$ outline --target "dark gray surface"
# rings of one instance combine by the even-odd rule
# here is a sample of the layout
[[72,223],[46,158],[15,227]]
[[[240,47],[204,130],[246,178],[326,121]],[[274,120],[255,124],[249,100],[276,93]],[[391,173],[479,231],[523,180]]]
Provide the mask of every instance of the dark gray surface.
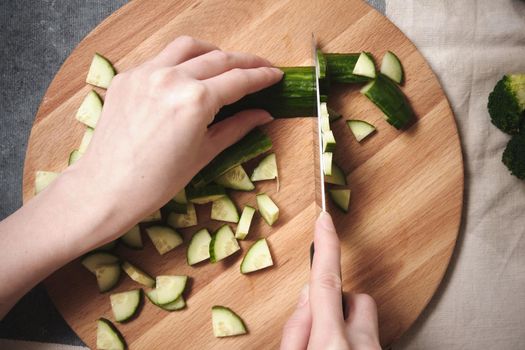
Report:
[[[5,218],[22,205],[22,176],[24,156],[32,123],[40,102],[49,84],[62,63],[82,38],[107,16],[124,4],[126,0],[0,0],[0,199],[0,219]],[[79,338],[74,334],[54,308],[43,288],[40,285],[23,298],[0,323],[0,338],[20,339],[68,344],[82,344]],[[384,13],[386,0],[368,0],[369,3]]]

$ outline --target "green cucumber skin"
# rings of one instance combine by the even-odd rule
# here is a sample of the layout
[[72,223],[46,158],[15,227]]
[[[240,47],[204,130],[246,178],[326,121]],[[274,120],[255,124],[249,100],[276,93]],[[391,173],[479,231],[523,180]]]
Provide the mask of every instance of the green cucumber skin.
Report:
[[198,203],[194,201],[196,200],[203,199],[210,196],[221,195],[223,196],[227,194],[223,186],[214,183],[210,183],[205,186],[200,187],[196,188],[192,186],[186,186],[186,192],[187,200],[191,202]]
[[121,343],[124,349],[128,349],[127,344],[124,338],[118,329],[114,326],[112,322],[105,318],[102,318],[102,317],[97,320],[100,322],[102,322],[108,326],[113,332],[117,337]]
[[371,79],[367,77],[355,75],[352,73],[354,69],[356,63],[361,53],[325,53],[326,64],[327,74],[329,79],[331,83],[361,83],[370,81]]

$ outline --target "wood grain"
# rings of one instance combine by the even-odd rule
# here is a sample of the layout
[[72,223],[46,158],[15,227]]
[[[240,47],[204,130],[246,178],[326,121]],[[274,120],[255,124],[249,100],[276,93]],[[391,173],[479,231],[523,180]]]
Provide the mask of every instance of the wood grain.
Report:
[[[330,104],[347,118],[365,119],[377,125],[378,133],[361,144],[356,143],[341,119],[333,127],[338,144],[336,159],[347,174],[352,193],[351,214],[343,215],[330,205],[341,238],[344,287],[346,291],[365,292],[375,296],[379,309],[382,344],[390,344],[410,327],[433,295],[445,272],[457,237],[461,213],[463,189],[463,166],[460,144],[453,115],[437,79],[414,45],[388,20],[360,0],[309,1],[291,0],[228,1],[210,0],[153,1],[134,0],[112,15],[83,40],[60,69],[43,99],[32,130],[24,170],[24,202],[33,196],[35,170],[61,170],[65,168],[70,151],[78,146],[85,128],[74,119],[75,112],[89,87],[83,82],[94,50],[105,54],[121,72],[150,58],[177,36],[184,34],[210,41],[225,49],[250,52],[264,56],[277,65],[310,65],[310,33],[314,31],[326,52],[346,52],[371,51],[379,61],[386,50],[393,50],[403,60],[406,76],[405,91],[418,117],[418,122],[405,132],[399,132],[385,122],[380,111],[359,94],[358,87],[340,88],[330,97]],[[269,227],[257,216],[249,239],[241,244],[243,251],[259,237],[267,237],[277,264],[264,272],[244,276],[238,273],[242,252],[220,263],[188,267],[185,262],[185,246],[160,257],[148,241],[143,251],[131,251],[119,246],[116,253],[140,266],[153,275],[164,273],[188,274],[191,278],[187,310],[168,314],[146,302],[138,318],[119,327],[132,349],[194,348],[205,349],[270,349],[279,347],[282,326],[293,310],[299,291],[308,279],[308,251],[317,210],[315,202],[314,119],[299,118],[291,120],[278,120],[263,129],[272,136],[280,168],[281,188],[278,193],[274,182],[257,183],[257,191],[267,191],[281,209],[281,218],[274,227]],[[68,323],[91,348],[95,343],[96,319],[101,316],[111,318],[108,294],[99,294],[91,274],[74,262],[58,271],[46,281],[49,294]],[[217,339],[212,336],[210,308],[216,304],[229,306],[243,317],[249,329],[249,335],[227,339]],[[200,227],[216,228],[220,223],[209,221],[209,205],[198,208]],[[255,204],[254,193],[233,193],[237,205]],[[124,277],[116,291],[123,291],[137,286]],[[197,229],[182,230],[186,240]]]

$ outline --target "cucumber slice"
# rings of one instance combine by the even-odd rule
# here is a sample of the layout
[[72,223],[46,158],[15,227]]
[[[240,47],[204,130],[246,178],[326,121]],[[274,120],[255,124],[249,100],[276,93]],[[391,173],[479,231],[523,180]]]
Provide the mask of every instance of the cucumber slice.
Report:
[[354,67],[353,74],[370,78],[376,78],[376,73],[375,66],[373,58],[371,54],[366,52],[362,52],[359,57]]
[[173,212],[169,214],[167,221],[168,225],[174,228],[184,228],[193,226],[197,225],[197,217],[195,209],[194,204],[190,202],[187,205],[187,214],[182,214]]
[[332,174],[333,152],[324,152],[322,162],[323,160],[323,165],[324,175],[327,176],[331,176]]
[[137,267],[126,261],[122,263],[122,268],[131,279],[138,283],[148,287],[153,288],[155,285],[155,281],[152,277],[142,270]]
[[119,258],[112,254],[104,252],[94,252],[87,255],[81,260],[81,264],[88,270],[92,273],[95,274],[97,268],[107,265],[118,264],[119,262]]
[[160,209],[152,213],[147,216],[141,220],[141,223],[156,222],[161,221],[162,217]]
[[171,228],[166,226],[152,226],[147,228],[146,227],[146,232],[160,255],[163,255],[177,247],[183,243],[183,239],[181,235]]
[[187,276],[157,276],[156,281],[156,286],[157,300],[158,304],[162,305],[174,302],[174,301],[181,296],[185,288],[187,281]]
[[245,274],[266,268],[272,266],[273,262],[272,258],[266,239],[262,238],[257,241],[250,247],[245,256],[242,262],[240,267],[241,273]]
[[68,165],[72,165],[73,164],[81,158],[82,154],[77,150],[73,150],[70,154],[68,162]]
[[76,114],[76,119],[80,122],[88,126],[88,127],[95,128],[102,112],[103,104],[102,100],[98,94],[92,89],[86,96],[80,106]]
[[82,155],[85,153],[92,138],[93,137],[94,129],[87,127],[80,144],[78,150],[78,152]]
[[279,215],[279,209],[269,196],[263,193],[256,195],[257,206],[261,215],[268,225],[272,226],[278,219]]
[[236,223],[239,221],[239,214],[237,209],[235,205],[231,199],[227,195],[217,200],[212,203],[211,214],[211,219],[221,221]]
[[241,249],[231,229],[228,225],[223,225],[215,232],[213,236],[209,246],[210,260],[213,263],[217,262],[231,255]]
[[94,250],[97,251],[108,251],[112,250],[116,247],[117,243],[117,241],[115,240],[101,246],[100,246]]
[[247,205],[244,208],[242,213],[238,224],[236,229],[235,238],[242,240],[245,239],[249,231],[254,214],[256,210],[252,207]]
[[343,115],[339,113],[333,109],[327,106],[327,109],[329,117],[329,121],[332,122],[333,122],[341,118],[342,116]]
[[187,204],[187,200],[185,188],[178,192],[173,199],[174,202],[181,204]]
[[332,164],[332,175],[329,176],[325,175],[324,180],[325,178],[325,183],[328,183],[336,185],[347,185],[346,177],[343,172],[341,168],[333,161]]
[[161,212],[162,216],[166,216],[170,213],[173,212],[181,214],[186,214],[187,212],[187,204],[179,203],[175,202],[173,199],[169,201],[161,208]]
[[186,306],[186,303],[184,298],[182,295],[174,301],[170,303],[162,305],[158,303],[157,291],[158,290],[154,289],[149,291],[148,292],[147,290],[146,295],[151,302],[155,305],[165,310],[170,311],[174,311],[182,309]]
[[403,69],[400,61],[398,57],[391,51],[387,51],[383,57],[380,72],[397,83],[401,84],[403,80]]
[[375,126],[365,121],[361,120],[347,120],[346,122],[352,133],[358,142],[362,141],[365,138],[371,134],[376,130]]
[[330,189],[329,192],[330,197],[333,201],[340,209],[346,213],[348,211],[351,194],[351,190],[347,189]]
[[278,171],[275,153],[271,153],[262,159],[258,165],[254,170],[251,176],[251,181],[255,181],[270,180],[276,179],[278,176]]
[[221,306],[212,306],[212,320],[213,332],[215,337],[225,337],[246,334],[247,330],[245,325],[243,321],[237,314],[227,307]]
[[233,190],[249,191],[253,190],[255,187],[253,183],[250,180],[247,174],[242,166],[238,165],[217,178],[214,181],[218,184],[226,188],[235,189]]
[[116,73],[114,68],[108,59],[97,53],[95,53],[88,72],[86,79],[86,83],[102,88],[107,89]]
[[138,225],[135,225],[127,232],[122,236],[120,237],[120,241],[130,248],[137,249],[142,249],[143,247],[143,243],[141,234],[140,229]]
[[120,278],[121,270],[119,264],[111,264],[107,265],[102,265],[95,268],[95,274],[97,281],[98,288],[101,293],[106,292],[110,290],[115,287],[118,282]]
[[321,128],[322,132],[326,132],[330,130],[330,119],[327,104],[323,102],[323,103],[320,104],[321,124]]
[[119,322],[124,322],[128,320],[133,317],[136,313],[139,307],[141,300],[141,289],[137,289],[129,291],[123,292],[110,295],[110,301],[112,312],[116,321]]
[[205,204],[220,199],[226,195],[224,188],[217,184],[211,183],[199,188],[195,188],[192,186],[188,186],[186,193],[187,199],[191,202],[197,204]]
[[336,141],[333,133],[331,129],[322,133],[323,151],[324,152],[334,152],[335,150],[336,145]]
[[209,247],[211,240],[211,236],[207,229],[204,228],[195,233],[192,237],[188,246],[187,253],[187,261],[188,265],[193,265],[203,261],[209,259],[210,256],[209,251]]
[[102,350],[122,350],[126,349],[126,345],[124,340],[121,334],[110,321],[104,318],[100,318],[97,322],[97,339],[96,343],[97,349]]
[[61,174],[57,172],[45,171],[36,171],[35,176],[35,195],[39,193],[43,190],[57,178],[57,177]]

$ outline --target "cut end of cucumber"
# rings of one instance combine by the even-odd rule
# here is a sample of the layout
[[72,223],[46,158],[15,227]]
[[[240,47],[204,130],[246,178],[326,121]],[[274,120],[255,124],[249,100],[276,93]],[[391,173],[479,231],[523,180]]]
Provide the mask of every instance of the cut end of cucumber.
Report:
[[262,159],[258,166],[254,170],[251,176],[251,181],[256,181],[271,180],[278,178],[278,171],[275,153],[271,153]]
[[225,337],[241,335],[247,333],[246,327],[242,319],[234,312],[230,309],[226,307],[222,306],[212,306],[212,320],[213,332],[215,337]]
[[213,236],[209,246],[210,252],[210,261],[213,263],[217,262],[231,255],[241,249],[231,229],[228,225],[222,225],[216,232]]
[[95,128],[102,112],[103,104],[102,100],[98,94],[92,89],[86,96],[80,106],[76,114],[76,119],[80,122],[92,128]]
[[156,222],[161,221],[162,218],[160,209],[152,213],[147,216],[141,220],[141,224],[142,223]]
[[146,232],[160,255],[163,255],[170,251],[174,249],[183,243],[183,239],[181,235],[173,229],[169,227],[157,225],[146,228]]
[[90,143],[94,133],[94,129],[87,127],[80,144],[78,150],[78,152],[82,155],[85,153]]
[[187,204],[187,200],[185,188],[182,189],[182,190],[173,197],[173,201],[180,204]]
[[86,83],[99,87],[106,89],[109,87],[112,80],[116,73],[114,68],[110,61],[101,55],[96,52],[91,63],[86,80]]
[[245,206],[241,215],[236,231],[235,238],[242,240],[245,239],[249,232],[252,220],[256,210],[252,207],[247,205],[248,206]]
[[239,221],[239,214],[235,205],[231,199],[227,195],[217,200],[212,203],[211,214],[211,219],[221,221],[236,223]]
[[185,299],[182,295],[174,301],[170,303],[162,305],[158,303],[157,292],[155,289],[153,290],[147,291],[146,294],[149,300],[155,305],[166,311],[174,311],[183,309],[186,305]]
[[382,60],[381,69],[380,67],[380,72],[397,83],[401,84],[403,80],[403,69],[400,61],[398,57],[391,51],[387,51]]
[[190,266],[206,260],[210,258],[210,248],[211,236],[207,229],[201,229],[193,235],[187,249],[187,262]]
[[138,283],[148,287],[153,288],[155,285],[155,281],[152,277],[142,270],[128,262],[123,262],[122,267],[122,268],[131,279]]
[[365,121],[361,120],[347,120],[347,125],[358,142],[360,142],[375,131],[376,130],[375,126]]
[[35,195],[39,193],[45,189],[48,186],[61,174],[57,172],[45,171],[36,171],[35,176]]
[[158,276],[156,279],[156,294],[158,304],[162,305],[171,303],[178,299],[182,294],[185,288],[188,279],[187,276]]
[[332,162],[332,175],[328,176],[329,175],[325,175],[324,180],[325,178],[325,183],[327,183],[337,185],[347,185],[346,177],[344,173],[340,167],[334,162]]
[[143,247],[143,243],[141,234],[140,229],[138,225],[135,225],[127,232],[122,236],[120,237],[120,241],[125,245],[130,248],[137,249],[142,249]]
[[250,247],[245,256],[242,262],[240,267],[241,273],[245,274],[263,269],[272,266],[273,262],[271,254],[266,239],[263,238],[257,241]]
[[217,178],[214,181],[218,184],[226,188],[235,189],[233,190],[249,191],[253,190],[255,187],[242,166],[238,165]]
[[329,193],[330,197],[337,206],[339,208],[346,213],[348,211],[350,200],[351,194],[351,190],[349,189],[331,189],[333,190],[329,190]]
[[102,293],[106,292],[114,288],[117,284],[120,278],[121,270],[119,264],[111,264],[107,265],[97,266],[95,270],[95,274],[99,291]]
[[279,209],[277,206],[269,196],[263,193],[257,195],[256,198],[258,208],[261,215],[268,225],[272,226],[279,218]]
[[89,271],[94,274],[97,268],[102,266],[115,264],[119,264],[119,258],[111,253],[101,252],[94,252],[87,255],[81,260],[81,264]]
[[112,312],[116,321],[119,322],[124,322],[132,318],[137,312],[139,308],[141,300],[142,293],[141,289],[137,289],[129,291],[123,292],[110,295],[110,301]]
[[97,322],[97,339],[96,343],[97,349],[102,350],[125,350],[126,346],[125,342],[121,334],[110,321],[104,318],[100,318]]
[[322,162],[323,160],[323,167],[324,175],[326,176],[330,176],[332,175],[332,171],[333,153],[331,152],[324,152]]
[[187,205],[187,214],[182,214],[173,212],[169,214],[167,221],[168,225],[174,228],[183,228],[195,226],[198,223],[195,208],[193,203],[189,202]]
[[370,78],[376,78],[376,73],[374,61],[370,53],[362,52],[359,57],[352,72],[353,74]]
[[72,165],[78,161],[78,159],[80,159],[82,155],[78,150],[73,150],[70,154],[68,162],[68,165]]
[[334,152],[335,150],[336,145],[336,141],[333,133],[331,129],[322,133],[323,151],[324,152]]

